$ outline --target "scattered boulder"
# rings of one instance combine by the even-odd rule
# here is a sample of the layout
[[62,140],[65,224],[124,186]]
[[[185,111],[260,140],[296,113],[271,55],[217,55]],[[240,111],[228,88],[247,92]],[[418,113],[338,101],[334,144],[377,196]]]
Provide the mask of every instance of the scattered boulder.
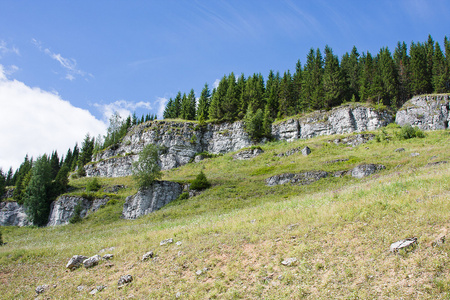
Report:
[[101,285],[99,286],[98,286],[92,290],[89,294],[94,295],[99,292],[105,289],[107,287],[102,285]]
[[355,147],[368,142],[374,139],[376,135],[372,134],[355,134],[357,135],[352,135],[342,138],[338,138],[333,140],[327,141],[330,143],[332,142],[337,145],[346,145],[350,146]]
[[318,171],[312,170],[314,171],[309,171],[295,174],[291,173],[287,173],[273,176],[266,179],[266,186],[272,186],[289,183],[299,185],[306,185],[311,184],[320,179],[328,176],[328,172],[318,170]]
[[84,260],[88,259],[88,257],[81,255],[74,255],[69,261],[66,266],[67,269],[73,270],[79,267],[80,267]]
[[154,255],[153,251],[150,251],[148,252],[143,255],[141,260],[144,261],[149,260],[147,259],[153,258]]
[[402,240],[396,242],[390,245],[390,252],[397,253],[399,250],[404,249],[406,250],[411,247],[411,248],[415,246],[417,243],[417,238],[415,237],[411,238],[409,238]]
[[208,270],[208,268],[204,267],[206,268],[201,269],[203,270],[198,270],[196,271],[196,275],[199,276],[207,272]]
[[403,152],[406,150],[403,148],[398,148],[393,151],[395,152]]
[[287,266],[291,266],[297,262],[297,260],[294,256],[294,258],[288,258],[282,261],[281,264]]
[[103,197],[105,198],[98,199],[94,199],[90,208],[87,214],[88,215],[97,211],[108,203],[110,199],[109,197]]
[[108,260],[112,259],[114,256],[113,254],[105,254],[104,256],[103,254],[103,259]]
[[385,169],[385,167],[384,165],[376,164],[362,164],[356,167],[351,170],[351,176],[359,179],[363,178],[383,169]]
[[339,170],[341,171],[337,171],[333,173],[333,176],[336,177],[342,177],[350,173],[351,173],[351,169],[350,171],[348,170]]
[[201,155],[196,155],[194,158],[194,162],[197,163],[205,159],[206,157],[204,155],[200,154]]
[[183,242],[180,241],[176,242],[177,247],[178,246],[181,246],[183,244],[181,243]]
[[335,159],[337,160],[328,161],[324,162],[327,164],[331,164],[336,163],[349,161],[349,159]]
[[164,240],[160,242],[160,246],[163,246],[164,245],[173,243],[173,238],[169,238],[169,239]]
[[303,156],[307,156],[311,153],[311,149],[307,146],[305,147],[301,150]]
[[27,226],[32,224],[28,219],[24,206],[19,204],[16,202],[11,202],[0,202],[0,226]]
[[98,255],[95,255],[91,257],[84,260],[83,263],[83,264],[85,268],[89,268],[93,267],[97,265],[101,259],[102,258]]
[[420,153],[416,152],[415,153],[411,153],[410,155],[411,157],[415,157],[420,155]]
[[115,250],[115,247],[108,247],[110,248],[105,248],[100,250],[99,253],[108,252]]
[[251,159],[263,153],[264,152],[260,147],[256,147],[254,148],[246,149],[239,152],[232,156],[236,160],[246,160]]
[[47,285],[40,285],[36,287],[35,291],[37,295],[44,293],[47,289],[48,291],[49,286]]
[[278,157],[290,156],[296,153],[301,152],[301,151],[300,147],[298,147],[287,151],[287,152],[276,154],[274,155]]
[[133,281],[133,279],[132,275],[124,275],[120,277],[118,281],[118,287],[119,289],[129,284]]
[[427,164],[426,167],[437,166],[437,165],[446,164],[449,162],[447,161],[438,161],[436,162],[432,162]]

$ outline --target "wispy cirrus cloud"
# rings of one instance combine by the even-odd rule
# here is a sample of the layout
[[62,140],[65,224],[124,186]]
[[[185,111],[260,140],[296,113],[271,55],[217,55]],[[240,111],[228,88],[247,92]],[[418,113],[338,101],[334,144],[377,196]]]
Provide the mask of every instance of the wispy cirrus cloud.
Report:
[[76,60],[72,58],[64,58],[61,54],[52,52],[49,48],[42,47],[42,42],[37,40],[33,38],[31,42],[42,52],[58,62],[59,62],[60,66],[64,68],[66,71],[65,79],[72,81],[76,79],[76,76],[85,77],[93,77],[93,75],[82,70],[78,68]]
[[9,46],[8,43],[3,40],[0,40],[0,58],[5,55],[11,53],[13,54],[20,55],[20,53],[19,49],[14,46]]

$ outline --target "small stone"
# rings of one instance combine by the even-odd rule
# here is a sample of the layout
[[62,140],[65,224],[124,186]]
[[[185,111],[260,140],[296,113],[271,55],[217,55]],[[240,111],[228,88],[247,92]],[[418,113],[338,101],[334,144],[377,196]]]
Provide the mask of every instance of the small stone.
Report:
[[413,247],[416,243],[417,245],[417,238],[415,237],[411,238],[409,238],[395,242],[396,243],[391,244],[390,248],[390,252],[396,253],[397,252],[402,249],[407,249],[405,248]]
[[173,238],[169,238],[169,239],[164,240],[160,242],[160,246],[163,246],[164,245],[173,243]]
[[79,292],[83,291],[86,287],[87,286],[81,285],[77,287],[77,291]]
[[77,268],[80,267],[84,260],[86,260],[88,257],[81,255],[74,255],[69,261],[65,267],[72,270]]
[[89,294],[94,295],[98,292],[98,289],[94,288]]
[[301,150],[302,154],[302,155],[307,156],[311,153],[311,149],[310,148],[306,146],[307,147],[305,147]]
[[395,152],[403,152],[406,150],[403,148],[398,148],[393,151]]
[[133,281],[133,279],[132,275],[123,275],[123,277],[122,275],[118,281],[118,287],[119,289],[125,286],[126,285],[127,285]]
[[440,237],[431,243],[432,247],[437,247],[442,246],[445,242],[445,240],[446,236],[444,235],[442,236],[440,236]]
[[411,157],[415,157],[420,155],[420,153],[414,152],[416,153],[411,153],[410,155]]
[[101,253],[106,252],[110,252],[114,250],[115,248],[116,247],[111,247],[109,248],[102,249],[98,252]]
[[48,285],[39,285],[41,286],[37,286],[35,290],[36,294],[38,294],[38,295],[45,292],[49,287]]
[[154,251],[150,251],[146,253],[145,253],[142,258],[142,261],[145,261],[151,258],[153,258],[154,253],[152,252]]
[[114,256],[113,254],[105,254],[104,256],[103,254],[103,259],[108,260],[112,259]]
[[281,276],[280,274],[278,277],[278,280],[282,280],[283,278],[282,274]]
[[180,293],[182,292],[177,292],[176,294],[176,298],[180,298],[182,294]]
[[97,265],[101,259],[102,258],[98,255],[95,255],[83,261],[83,264],[85,268],[89,268],[93,267]]
[[199,276],[203,274],[202,270],[197,270],[196,273],[197,276]]
[[288,258],[284,260],[280,263],[286,266],[290,266],[294,264],[297,260],[296,258]]
[[177,247],[178,246],[181,246],[183,244],[181,243],[183,242],[180,241],[176,242]]
[[256,219],[254,219],[249,222],[251,223],[255,223],[256,221]]

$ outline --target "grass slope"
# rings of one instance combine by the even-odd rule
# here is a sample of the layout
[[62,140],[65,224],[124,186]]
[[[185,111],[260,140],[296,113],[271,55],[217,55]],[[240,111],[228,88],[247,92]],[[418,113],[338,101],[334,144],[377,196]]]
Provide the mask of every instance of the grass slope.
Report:
[[[4,245],[0,249],[0,293],[2,299],[28,299],[34,296],[36,286],[46,284],[50,286],[42,298],[93,298],[89,293],[97,285],[107,285],[106,289],[93,296],[99,299],[126,299],[175,298],[178,292],[181,299],[332,299],[417,299],[447,299],[450,295],[450,276],[448,271],[450,246],[447,242],[436,248],[430,244],[448,231],[450,224],[450,164],[426,165],[431,162],[450,160],[450,135],[448,131],[426,132],[426,138],[397,141],[372,142],[355,147],[339,146],[327,142],[339,136],[322,137],[290,143],[278,142],[262,145],[263,154],[249,161],[235,161],[230,154],[164,172],[164,179],[185,182],[192,181],[202,169],[213,186],[201,195],[186,200],[176,201],[156,212],[133,221],[119,219],[126,196],[137,191],[131,178],[100,178],[101,185],[126,184],[128,188],[120,191],[111,203],[78,224],[45,228],[2,227]],[[361,163],[383,163],[386,169],[367,178],[357,179],[347,176],[342,178],[328,177],[308,186],[265,186],[264,179],[275,174],[313,170],[337,171],[350,169]],[[114,247],[112,262],[103,261],[92,269],[65,270],[65,265],[71,256],[77,254],[91,256],[108,247]],[[389,253],[390,243],[412,236],[418,237],[418,246],[410,252],[403,251],[396,255]],[[274,154],[305,146],[312,148],[312,154],[306,157],[299,153],[286,157],[275,157]],[[132,284],[120,290],[116,286],[119,276],[127,274],[134,276]],[[71,185],[77,188],[72,194],[82,194],[88,179],[72,180]],[[157,258],[144,262],[139,259],[150,249]],[[294,265],[287,267],[280,262],[291,257],[298,259]],[[174,244],[160,246],[160,241],[173,237]],[[398,128],[383,129],[391,138]],[[349,158],[346,162],[326,163],[340,158]],[[399,147],[406,148],[405,152],[394,152]],[[206,269],[200,276],[195,272]],[[421,155],[411,157],[416,151]]]

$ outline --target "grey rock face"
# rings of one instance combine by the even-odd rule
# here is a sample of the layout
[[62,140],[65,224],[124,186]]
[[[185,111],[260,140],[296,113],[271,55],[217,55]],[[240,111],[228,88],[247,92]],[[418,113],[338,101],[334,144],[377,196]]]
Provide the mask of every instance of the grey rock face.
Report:
[[421,96],[415,97],[405,103],[399,111],[397,112],[395,122],[401,126],[409,124],[417,127],[423,130],[437,130],[449,128],[450,116],[450,111],[449,107],[450,95],[430,95],[428,96]]
[[170,239],[166,239],[160,242],[160,246],[163,246],[168,244],[172,244],[173,242],[173,238],[168,238]]
[[272,186],[289,183],[299,185],[307,185],[319,180],[319,179],[327,177],[328,173],[324,171],[306,171],[308,172],[297,173],[299,174],[287,173],[273,176],[266,179],[266,186]]
[[202,127],[193,122],[159,121],[153,121],[136,126],[125,136],[121,144],[117,147],[111,147],[97,155],[94,163],[85,166],[87,176],[118,177],[127,176],[132,174],[132,163],[136,160],[143,147],[149,144],[154,144],[162,147],[160,158],[160,162],[162,170],[166,170],[178,167],[186,164],[193,160],[197,153],[206,152],[214,154],[221,154],[241,149],[252,145],[251,139],[245,131],[243,122],[216,124],[208,124]]
[[81,255],[74,255],[69,261],[65,267],[71,270],[75,269],[79,267],[80,267],[84,260],[88,259],[88,257]]
[[24,207],[16,202],[0,202],[0,226],[24,226],[31,225],[31,222],[28,221],[26,213]]
[[89,200],[81,197],[71,196],[61,196],[51,204],[51,211],[49,216],[49,220],[46,226],[52,226],[59,225],[68,224],[70,218],[73,216],[75,208],[81,202],[82,210],[79,216],[85,217],[88,211],[92,204]]
[[386,167],[382,165],[372,164],[363,164],[356,167],[351,170],[351,176],[357,178],[361,179],[362,178],[370,175],[385,168]]
[[255,149],[249,149],[243,150],[233,155],[233,158],[237,160],[246,160],[251,159],[263,153],[264,152],[262,149],[258,148],[253,148]]
[[330,111],[317,111],[296,119],[291,119],[278,123],[272,125],[272,134],[276,140],[281,140],[292,141],[296,139],[302,139],[311,138],[317,136],[348,133],[374,130],[387,125],[393,121],[392,113],[388,111],[379,111],[372,108],[357,104],[350,104],[335,108]]
[[182,185],[174,182],[164,181],[155,181],[150,188],[139,190],[137,194],[127,197],[123,209],[122,217],[126,219],[135,219],[141,216],[152,212],[159,209],[170,202],[176,199],[182,192]]

